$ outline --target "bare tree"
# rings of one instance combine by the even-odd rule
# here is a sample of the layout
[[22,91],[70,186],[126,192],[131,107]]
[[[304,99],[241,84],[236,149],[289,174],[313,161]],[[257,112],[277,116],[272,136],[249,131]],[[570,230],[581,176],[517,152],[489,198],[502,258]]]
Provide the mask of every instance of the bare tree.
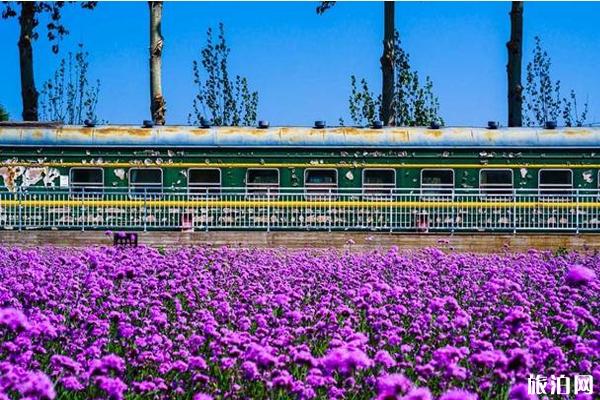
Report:
[[32,42],[36,37],[34,34],[34,29],[37,24],[35,17],[35,3],[31,2],[21,2],[21,14],[19,18],[20,30],[19,43],[18,41],[20,67],[21,91],[23,107],[22,116],[24,121],[36,121],[38,118],[38,93],[36,89],[35,84],[33,65],[33,57]]
[[394,52],[395,46],[395,2],[391,1],[384,1],[384,29],[383,52],[381,59],[380,59],[382,71],[382,100],[381,115],[384,125],[393,127],[396,123],[394,116],[394,106],[393,102],[394,96],[394,66],[395,56]]
[[155,124],[161,125],[165,125],[166,103],[163,95],[162,86],[162,55],[164,40],[161,31],[163,5],[162,1],[149,1],[150,21],[150,56],[149,60],[150,66],[150,95],[151,107],[150,107],[152,118]]
[[[384,1],[384,28],[383,53],[380,59],[382,71],[382,88],[381,111],[381,115],[384,125],[388,126],[392,126],[396,124],[394,117],[394,106],[393,101],[394,97],[395,77],[394,69],[395,59],[394,51],[395,37],[395,1]],[[336,1],[322,1],[317,8],[317,13],[322,14],[330,8],[335,5]]]
[[[40,14],[48,14],[50,20],[47,25],[47,36],[49,41],[53,43],[52,50],[56,55],[59,49],[58,42],[63,37],[69,32],[61,22],[61,12],[64,2],[6,2],[2,14],[2,18],[6,19],[19,16],[20,34],[18,43],[21,81],[21,92],[23,108],[22,113],[23,121],[38,121],[38,93],[35,85],[32,42],[37,39],[39,35],[36,29],[39,23]],[[96,5],[97,1],[87,1],[80,3],[82,8],[93,9]],[[17,15],[17,5],[20,5],[20,13]]]
[[508,127],[518,127],[522,126],[522,107],[523,103],[522,70],[523,25],[523,2],[519,1],[513,1],[510,14],[511,28],[511,34],[509,42],[507,43],[508,55],[507,73],[508,81]]

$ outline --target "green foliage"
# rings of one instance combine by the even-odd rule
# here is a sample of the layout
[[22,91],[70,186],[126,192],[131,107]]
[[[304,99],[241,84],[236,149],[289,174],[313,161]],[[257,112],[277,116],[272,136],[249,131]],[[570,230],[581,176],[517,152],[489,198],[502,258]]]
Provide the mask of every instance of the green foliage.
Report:
[[[433,90],[433,83],[429,77],[425,77],[425,84],[421,83],[418,72],[412,69],[409,59],[409,54],[402,49],[398,32],[395,33],[394,56],[395,82],[393,104],[395,125],[402,126],[426,126],[433,122],[444,123],[439,114],[439,101]],[[364,126],[372,123],[376,120],[381,119],[381,95],[375,95],[369,88],[366,80],[362,78],[359,82],[353,74],[351,78],[351,94],[349,100],[349,113],[354,124],[358,126]]]
[[9,119],[9,114],[7,110],[6,110],[2,104],[0,104],[0,121],[8,121]]
[[351,77],[351,93],[349,101],[349,110],[350,116],[354,124],[359,126],[363,126],[371,124],[374,121],[379,119],[381,104],[381,96],[376,96],[369,88],[367,82],[363,77],[357,85],[357,77],[353,75]]
[[69,52],[67,57],[62,59],[52,78],[44,82],[40,94],[40,118],[44,121],[61,121],[68,124],[81,124],[87,119],[95,123],[100,123],[96,110],[100,88],[100,81],[96,80],[94,84],[90,83],[88,78],[89,63],[88,59],[89,53],[83,50],[83,46],[79,45],[78,51],[74,53]]
[[548,121],[554,121],[560,123],[562,117],[562,125],[569,126],[582,126],[587,119],[588,107],[587,100],[583,106],[583,111],[579,113],[576,92],[572,89],[568,97],[561,97],[561,85],[560,80],[554,81],[551,74],[551,59],[546,50],[543,49],[541,39],[536,36],[532,59],[527,65],[525,90],[523,95],[525,107],[523,115],[525,126],[542,126]]
[[316,10],[317,14],[321,15],[327,11],[329,9],[335,5],[336,1],[321,1],[319,5],[317,6]]
[[[65,5],[65,1],[36,1],[34,9],[34,28],[38,26],[40,22],[40,16],[45,13],[48,17],[48,21],[46,24],[46,32],[48,40],[52,43],[52,51],[56,54],[59,50],[59,41],[70,32],[63,25],[61,20],[62,14],[62,9]],[[4,7],[2,11],[2,19],[8,19],[18,16],[17,7],[18,2],[3,2]],[[83,1],[79,3],[81,8],[91,10],[95,8],[98,2],[96,1]],[[34,30],[32,39],[37,40],[39,36],[38,32]]]
[[207,42],[201,53],[201,61],[193,61],[193,72],[194,82],[197,86],[198,92],[193,101],[193,110],[188,116],[188,123],[197,125],[202,120],[210,120],[213,125],[220,126],[248,126],[256,124],[258,103],[258,92],[249,90],[247,79],[237,74],[234,79],[230,79],[228,60],[230,49],[226,42],[223,24],[219,23],[219,33],[215,44],[211,27],[207,32]]
[[559,246],[553,253],[555,257],[563,257],[567,255],[568,255],[569,251],[566,247],[562,246]]

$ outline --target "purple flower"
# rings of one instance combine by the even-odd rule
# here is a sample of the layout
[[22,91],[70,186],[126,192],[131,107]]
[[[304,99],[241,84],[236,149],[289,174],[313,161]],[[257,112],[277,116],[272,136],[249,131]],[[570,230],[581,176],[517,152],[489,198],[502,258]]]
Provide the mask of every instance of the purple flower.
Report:
[[9,329],[16,332],[21,331],[27,329],[29,325],[27,319],[23,313],[19,310],[12,308],[6,308],[4,309],[0,309],[0,326],[4,325]]
[[577,265],[572,267],[569,269],[565,278],[567,284],[571,286],[580,286],[585,285],[592,281],[596,279],[596,273],[592,270],[588,268],[581,266]]
[[43,400],[50,400],[55,399],[56,395],[52,381],[48,377],[48,376],[41,372],[30,372],[23,381],[18,386],[18,390],[24,397]]
[[84,389],[85,388],[84,386],[76,377],[72,376],[68,376],[64,377],[62,377],[59,381],[62,386],[67,390],[72,391],[80,391]]
[[438,399],[441,400],[477,400],[477,395],[467,391],[461,390],[450,390],[444,394]]
[[266,348],[256,343],[252,343],[248,348],[246,352],[246,358],[251,361],[254,361],[258,366],[266,368],[274,366],[277,362],[277,358],[270,352],[273,351],[269,348]]
[[407,393],[411,388],[412,384],[403,374],[395,374],[385,375],[378,378],[377,383],[377,398],[382,400],[386,399],[395,398],[400,395]]
[[249,380],[253,380],[257,378],[259,376],[259,372],[257,367],[256,364],[250,361],[246,361],[241,364],[241,369],[245,378]]
[[213,400],[213,397],[207,394],[203,393],[197,393],[193,396],[193,400]]
[[152,381],[143,381],[139,382],[133,382],[131,385],[136,392],[142,392],[140,393],[155,391],[157,388],[156,384]]
[[376,354],[374,358],[375,363],[379,364],[383,366],[387,369],[394,367],[396,365],[396,361],[393,358],[387,351],[383,350],[379,350]]
[[125,364],[124,360],[120,357],[114,354],[110,354],[105,356],[98,360],[93,360],[90,367],[90,375],[102,375],[107,374],[112,371],[118,374],[122,374],[125,368]]
[[327,372],[337,371],[343,374],[347,374],[356,369],[360,370],[370,367],[372,364],[372,360],[361,350],[349,347],[344,347],[331,350],[322,358],[321,362]]
[[195,369],[205,369],[208,367],[206,362],[203,357],[199,356],[193,356],[188,359],[188,364],[190,368]]
[[519,383],[512,386],[509,392],[508,399],[511,400],[537,400],[538,397],[535,395],[530,395],[528,391],[528,386],[524,383]]
[[401,400],[432,400],[432,396],[430,392],[427,388],[415,388],[410,390],[408,394],[402,397]]
[[[261,249],[199,246],[174,248],[165,254],[144,246],[118,249],[113,247],[20,249],[0,247],[0,304],[10,308],[0,312],[0,393],[31,400],[53,396],[52,378],[61,397],[123,398],[128,397],[172,398],[208,394],[217,398],[241,398],[251,396],[255,388],[298,400],[363,397],[366,390],[375,392],[379,400],[432,400],[431,389],[445,400],[474,400],[474,393],[485,393],[490,399],[527,400],[525,382],[530,372],[548,376],[575,371],[599,379],[598,354],[597,279],[566,278],[585,264],[587,278],[600,273],[600,257],[576,252],[558,258],[545,251],[484,255],[429,251],[344,252],[324,250]],[[315,218],[315,224],[320,216],[272,211],[271,218]],[[263,218],[231,210],[209,218]],[[415,387],[399,371],[414,371]],[[375,218],[367,212],[359,218]]]
[[509,357],[507,364],[507,369],[510,371],[520,372],[523,371],[528,370],[531,364],[531,357],[529,353],[525,350],[521,349],[513,349],[509,351],[510,359]]
[[102,390],[107,393],[110,400],[122,400],[124,397],[124,393],[127,389],[127,385],[118,378],[113,378],[104,376],[96,377],[96,385]]
[[77,362],[71,358],[66,356],[60,355],[53,355],[50,360],[51,365],[56,369],[66,371],[75,375],[79,374],[82,368],[80,363]]

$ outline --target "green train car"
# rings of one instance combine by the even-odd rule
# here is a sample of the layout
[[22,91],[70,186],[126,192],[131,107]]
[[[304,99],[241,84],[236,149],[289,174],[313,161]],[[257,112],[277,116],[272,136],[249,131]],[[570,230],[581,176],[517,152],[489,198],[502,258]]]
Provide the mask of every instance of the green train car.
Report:
[[167,126],[163,127],[109,126],[88,127],[45,124],[0,124],[0,223],[6,229],[298,229],[415,231],[495,231],[541,230],[600,231],[599,175],[600,169],[600,128],[503,128],[387,128],[383,129],[295,127],[256,128]]

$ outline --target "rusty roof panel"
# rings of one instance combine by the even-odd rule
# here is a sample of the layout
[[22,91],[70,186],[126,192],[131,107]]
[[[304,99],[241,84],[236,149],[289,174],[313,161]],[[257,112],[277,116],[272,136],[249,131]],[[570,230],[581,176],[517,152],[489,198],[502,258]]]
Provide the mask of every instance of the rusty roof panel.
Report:
[[347,127],[320,129],[305,127],[276,127],[265,129],[234,127],[215,127],[206,129],[186,126],[163,126],[151,128],[112,125],[87,128],[78,126],[10,124],[0,126],[0,146],[8,147],[12,146],[105,147],[234,147],[334,148],[341,147],[366,148],[450,148],[454,147],[523,148],[551,147],[600,148],[600,128],[568,128],[549,130],[538,128],[507,128],[492,130],[483,128],[455,127],[436,129],[403,127],[379,129],[366,129]]

